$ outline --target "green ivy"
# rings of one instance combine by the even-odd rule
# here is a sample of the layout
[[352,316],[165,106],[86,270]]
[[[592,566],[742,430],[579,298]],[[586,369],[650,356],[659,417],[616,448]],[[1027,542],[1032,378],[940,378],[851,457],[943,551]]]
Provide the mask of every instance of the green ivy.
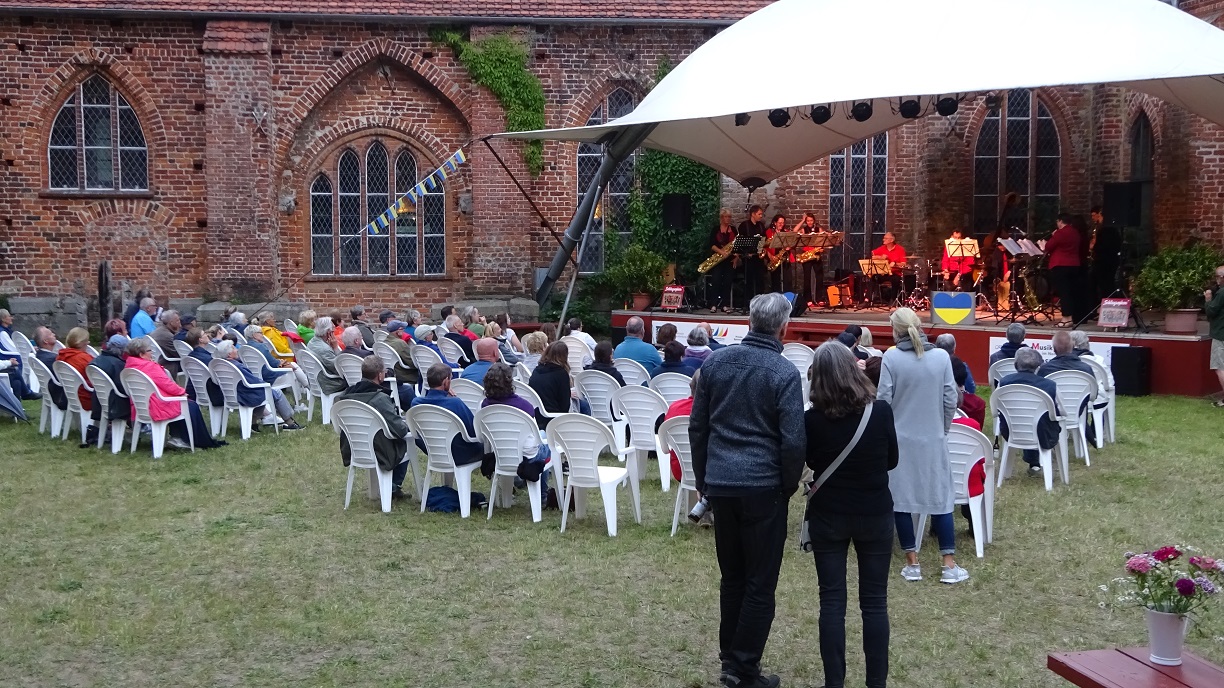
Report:
[[[507,130],[512,131],[525,131],[545,128],[545,98],[542,84],[537,76],[528,69],[528,48],[507,34],[498,34],[473,43],[464,33],[453,29],[433,28],[430,32],[431,41],[450,47],[467,70],[475,83],[489,89],[505,109]],[[534,178],[543,172],[543,141],[530,141],[525,144],[523,155],[525,164]]]

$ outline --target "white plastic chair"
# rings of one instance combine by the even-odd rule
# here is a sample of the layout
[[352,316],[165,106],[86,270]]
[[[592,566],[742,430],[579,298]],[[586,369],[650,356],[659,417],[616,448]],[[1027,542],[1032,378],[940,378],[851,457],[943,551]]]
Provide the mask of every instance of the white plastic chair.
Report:
[[222,421],[225,412],[224,405],[214,407],[207,392],[207,385],[209,381],[215,381],[207,365],[193,357],[187,356],[182,359],[181,364],[192,385],[198,406],[209,409],[210,429],[214,437],[221,433]]
[[239,346],[248,344],[248,341],[246,337],[235,329],[230,331],[235,335],[236,341]]
[[[993,447],[990,439],[977,430],[960,424],[953,424],[949,431],[947,442],[955,492],[954,505],[967,504],[970,510],[977,557],[984,558],[984,545],[993,541],[993,528],[995,485],[995,465]],[[984,460],[985,479],[982,495],[969,497],[969,477],[972,469],[980,460]],[[917,515],[915,532],[921,534],[926,532],[926,514]]]
[[399,355],[388,345],[382,342],[375,342],[373,349],[374,354],[382,360],[386,371],[385,379],[390,386],[392,398],[397,408],[402,412],[403,410],[400,400],[398,388],[398,382],[395,376],[395,370],[402,365]]
[[[1050,373],[1045,379],[1053,381],[1056,385],[1059,406],[1063,409],[1063,422],[1064,436],[1071,435],[1076,456],[1084,459],[1086,466],[1091,466],[1087,438],[1087,424],[1088,414],[1096,402],[1098,387],[1095,377],[1081,371],[1068,370]],[[1085,399],[1089,400],[1082,415],[1079,409],[1084,406]],[[1097,426],[1096,430],[1099,435],[1102,429]],[[1067,448],[1063,446],[1062,451],[1066,452]]]
[[[118,387],[105,371],[95,365],[91,365],[86,367],[86,373],[95,391],[100,407],[100,413],[101,423],[106,423],[109,416],[109,409],[110,397],[112,393],[119,397],[119,403],[129,404],[127,395],[118,391]],[[127,427],[127,421],[121,418],[109,421],[112,454],[118,454],[122,446]],[[104,440],[104,435],[101,424],[98,433],[97,448],[101,448]]]
[[374,343],[376,344],[385,342],[389,335],[389,333],[381,329],[377,329],[372,331]]
[[581,371],[585,366],[594,360],[593,353],[590,348],[583,340],[571,335],[560,338],[560,341],[567,345],[567,360],[571,371]]
[[467,362],[467,357],[462,348],[459,344],[447,337],[443,337],[436,340],[436,344],[448,362],[454,364]]
[[538,416],[550,420],[558,417],[563,414],[548,412],[544,407],[542,400],[534,389],[525,381],[515,379],[513,383],[517,394],[530,402],[534,407]]
[[421,494],[421,512],[425,511],[432,473],[452,474],[455,478],[456,488],[459,495],[461,516],[468,519],[471,509],[472,475],[482,466],[480,461],[462,465],[455,464],[451,450],[451,440],[457,436],[466,441],[475,442],[475,438],[469,436],[461,419],[452,412],[439,406],[431,404],[418,404],[407,411],[407,421],[414,435],[422,440],[427,449],[428,459]]
[[792,342],[784,345],[782,355],[795,366],[799,373],[803,388],[803,398],[806,406],[810,397],[811,385],[810,370],[815,350],[804,344]]
[[65,412],[57,407],[51,398],[50,391],[53,385],[58,385],[58,381],[44,363],[35,356],[27,356],[26,363],[27,367],[32,370],[39,387],[42,391],[40,420],[38,433],[43,433],[47,428],[48,420],[50,424],[50,436],[59,438],[64,422]]
[[[139,443],[140,433],[139,428],[142,423],[151,426],[153,459],[160,459],[163,453],[168,425],[179,420],[185,421],[191,451],[194,452],[194,435],[190,416],[189,401],[186,396],[163,397],[150,378],[136,369],[128,368],[121,372],[121,381],[127,391],[134,409],[133,424],[130,453],[134,453]],[[173,418],[155,422],[151,417],[149,409],[150,399],[155,396],[163,402],[179,402],[181,411]]]
[[450,392],[464,402],[464,403],[474,415],[480,410],[485,397],[485,391],[483,386],[471,380],[456,378],[451,381]]
[[[492,450],[496,457],[496,468],[492,482],[487,519],[491,519],[500,483],[517,477],[517,469],[523,458],[523,449],[526,439],[539,440],[540,434],[535,420],[519,409],[505,404],[495,404],[481,409],[475,415],[475,427],[479,438]],[[527,481],[527,487],[533,522],[540,522],[542,518],[542,493],[540,481]],[[561,462],[550,457],[543,470],[553,472],[555,492],[560,495],[564,492]]]
[[[386,422],[378,411],[364,402],[350,399],[343,399],[336,402],[332,408],[333,426],[338,435],[343,433],[348,441],[350,449],[350,464],[348,470],[344,508],[348,508],[351,497],[355,470],[362,469],[369,470],[369,499],[380,499],[382,512],[387,513],[391,511],[392,472],[383,470],[379,465],[373,442],[380,431],[387,437],[392,437]],[[415,459],[416,449],[411,437],[407,437],[408,449],[399,463],[409,462],[413,477],[412,491],[415,496],[419,496],[420,480]]]
[[[591,407],[592,416],[617,432],[624,425],[614,416],[611,405],[612,396],[620,387],[619,382],[603,371],[577,369],[573,376],[575,386],[581,396],[587,399]],[[624,433],[619,433],[615,436],[621,437]]]
[[1004,378],[1016,372],[1015,358],[1003,358],[988,367],[988,381],[992,388],[998,386],[998,382]]
[[1096,400],[1091,406],[1093,417],[1094,426],[1096,430],[1095,444],[1098,449],[1103,448],[1105,442],[1116,442],[1115,428],[1116,424],[1116,391],[1112,373],[1094,358],[1081,357],[1081,361],[1087,363],[1093,370],[1095,378],[1098,384],[1098,395]]
[[345,379],[346,383],[351,386],[356,384],[362,380],[361,367],[364,359],[357,355],[345,353],[340,353],[336,355],[335,366],[338,373]]
[[[275,410],[271,388],[268,383],[249,383],[235,364],[230,361],[214,357],[208,365],[211,375],[221,389],[225,400],[224,412],[221,417],[220,437],[224,437],[227,431],[230,412],[238,411],[240,421],[240,434],[243,440],[249,440],[251,433],[251,426],[253,415],[253,407],[244,406],[240,403],[237,390],[240,385],[248,388],[262,389],[264,393],[266,412],[274,414]],[[279,435],[279,424],[275,424],[275,431]]]
[[73,419],[76,418],[80,427],[81,444],[85,444],[87,429],[91,421],[91,411],[83,408],[77,391],[82,388],[91,393],[94,391],[80,372],[64,361],[56,361],[54,365],[54,371],[62,386],[68,403],[68,408],[63,422],[61,440],[67,440],[72,427]]
[[670,490],[671,476],[669,463],[657,443],[654,430],[656,421],[667,412],[668,405],[661,395],[649,388],[636,385],[628,385],[616,389],[612,396],[612,404],[615,414],[619,416],[630,431],[630,438],[628,444],[622,440],[622,444],[636,450],[630,456],[631,476],[644,477],[646,463],[650,451],[657,451],[661,489],[664,493]]
[[1055,403],[1044,391],[1028,385],[1012,384],[994,389],[990,399],[990,410],[993,417],[1001,416],[1008,422],[1009,438],[1002,441],[997,484],[1001,487],[1002,480],[1010,475],[1009,454],[1012,449],[1029,449],[1038,451],[1046,490],[1053,491],[1053,453],[1056,449],[1060,455],[1060,468],[1064,484],[1069,483],[1068,457],[1062,448],[1066,445],[1062,435],[1053,450],[1042,449],[1038,439],[1038,424],[1041,417],[1045,415],[1058,422],[1063,420],[1057,413]]
[[650,379],[649,373],[641,364],[634,360],[626,358],[614,358],[613,363],[616,368],[621,374],[627,385],[644,385],[648,383]]
[[677,416],[666,421],[658,428],[660,465],[670,463],[670,453],[674,450],[680,463],[682,476],[677,490],[671,535],[674,537],[678,527],[681,510],[688,503],[687,496],[698,494],[691,458],[691,448],[688,431],[690,418],[686,416]]
[[238,350],[240,358],[247,367],[256,375],[265,380],[264,369],[270,370],[277,376],[275,382],[271,383],[272,389],[292,391],[296,403],[300,403],[301,395],[296,376],[291,368],[271,368],[263,354],[257,349],[250,345],[242,345]]
[[297,333],[298,331],[298,326],[291,318],[286,318],[283,320],[283,324],[284,330],[282,331]]
[[193,350],[191,346],[184,341],[175,339],[173,343],[175,349],[180,358],[185,358],[190,356]]
[[96,358],[100,355],[97,349],[91,345],[87,344],[85,348],[86,352],[89,353],[92,358]]
[[[566,413],[552,420],[547,428],[547,443],[551,448],[554,461],[564,455],[569,465],[569,474],[563,497],[560,501],[562,512],[561,533],[565,530],[568,514],[567,506],[575,489],[600,489],[609,536],[615,537],[617,533],[616,487],[629,482],[636,522],[641,523],[640,497],[626,467],[599,466],[599,456],[605,448],[620,456],[635,450],[630,449],[616,450],[617,443],[610,429],[598,420],[582,414]],[[579,518],[585,516],[585,500],[575,498],[575,517]]]
[[31,392],[37,393],[41,390],[40,381],[37,377],[29,361],[34,358],[36,352],[31,340],[22,333],[18,331],[14,331],[11,337],[14,343],[18,356],[23,362],[23,374],[25,381]]
[[142,338],[147,343],[154,354],[154,360],[161,364],[162,360],[169,362],[178,362],[179,358],[168,356],[159,345],[150,335],[147,335]]
[[691,378],[685,374],[668,372],[660,374],[650,379],[649,387],[659,393],[669,405],[680,399],[687,398],[691,393]]
[[308,382],[308,387],[305,391],[306,395],[307,413],[308,422],[313,421],[314,399],[316,395],[320,400],[323,424],[328,425],[331,421],[331,409],[335,399],[342,393],[338,392],[329,394],[323,392],[318,380],[320,375],[331,377],[317,357],[307,349],[304,348],[298,352],[297,362],[305,374]]
[[527,383],[530,379],[532,372],[527,366],[526,364],[520,361],[514,365],[514,371],[516,379],[520,380]]

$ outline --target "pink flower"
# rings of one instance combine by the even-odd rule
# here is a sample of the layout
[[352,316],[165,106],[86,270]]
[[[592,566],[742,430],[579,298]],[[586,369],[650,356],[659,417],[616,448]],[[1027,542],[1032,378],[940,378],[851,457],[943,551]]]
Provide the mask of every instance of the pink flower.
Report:
[[1164,562],[1170,561],[1176,559],[1181,556],[1182,553],[1176,548],[1171,546],[1167,546],[1159,549],[1152,553],[1152,555],[1157,561]]
[[1179,578],[1174,584],[1178,593],[1184,597],[1188,597],[1195,594],[1197,587],[1194,581],[1188,578]]
[[1136,555],[1127,560],[1125,567],[1127,571],[1137,574],[1144,574],[1149,572],[1152,567],[1152,563],[1146,555]]

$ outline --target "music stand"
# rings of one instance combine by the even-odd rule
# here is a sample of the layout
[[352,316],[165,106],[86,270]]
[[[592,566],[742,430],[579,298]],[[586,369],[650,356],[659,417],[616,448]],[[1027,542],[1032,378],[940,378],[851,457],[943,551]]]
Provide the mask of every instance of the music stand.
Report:
[[798,241],[800,235],[795,232],[790,232],[784,231],[775,233],[766,243],[765,248],[775,250],[780,261],[777,269],[780,271],[780,283],[782,292],[786,293],[786,286],[785,282],[786,276],[783,266],[787,262],[786,258],[791,254]]
[[868,307],[874,304],[879,296],[879,287],[877,278],[881,276],[891,276],[891,266],[888,258],[871,258],[869,259],[859,259],[859,266],[863,273],[864,277],[870,277],[868,284],[871,285],[871,293],[866,302]]
[[[756,256],[758,252],[757,248],[760,242],[760,235],[752,236],[737,236],[732,245],[731,254],[740,256],[744,274],[744,282],[745,296],[754,287],[749,282],[750,277],[747,263]],[[732,310],[737,310],[734,304],[734,288],[731,292],[731,302],[730,306]],[[745,299],[750,300],[750,297]]]

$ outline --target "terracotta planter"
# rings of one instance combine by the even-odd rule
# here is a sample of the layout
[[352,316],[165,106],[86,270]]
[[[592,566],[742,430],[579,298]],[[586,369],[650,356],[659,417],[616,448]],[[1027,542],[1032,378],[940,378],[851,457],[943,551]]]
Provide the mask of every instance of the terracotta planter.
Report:
[[631,296],[633,310],[642,311],[649,307],[653,300],[652,296],[648,293],[633,293]]
[[1165,316],[1163,331],[1167,333],[1189,334],[1193,334],[1197,332],[1198,310],[1181,309],[1167,312]]
[[1189,619],[1187,616],[1145,609],[1146,622],[1149,636],[1150,661],[1156,664],[1167,666],[1177,666],[1182,664],[1182,655],[1184,640],[1188,630]]

